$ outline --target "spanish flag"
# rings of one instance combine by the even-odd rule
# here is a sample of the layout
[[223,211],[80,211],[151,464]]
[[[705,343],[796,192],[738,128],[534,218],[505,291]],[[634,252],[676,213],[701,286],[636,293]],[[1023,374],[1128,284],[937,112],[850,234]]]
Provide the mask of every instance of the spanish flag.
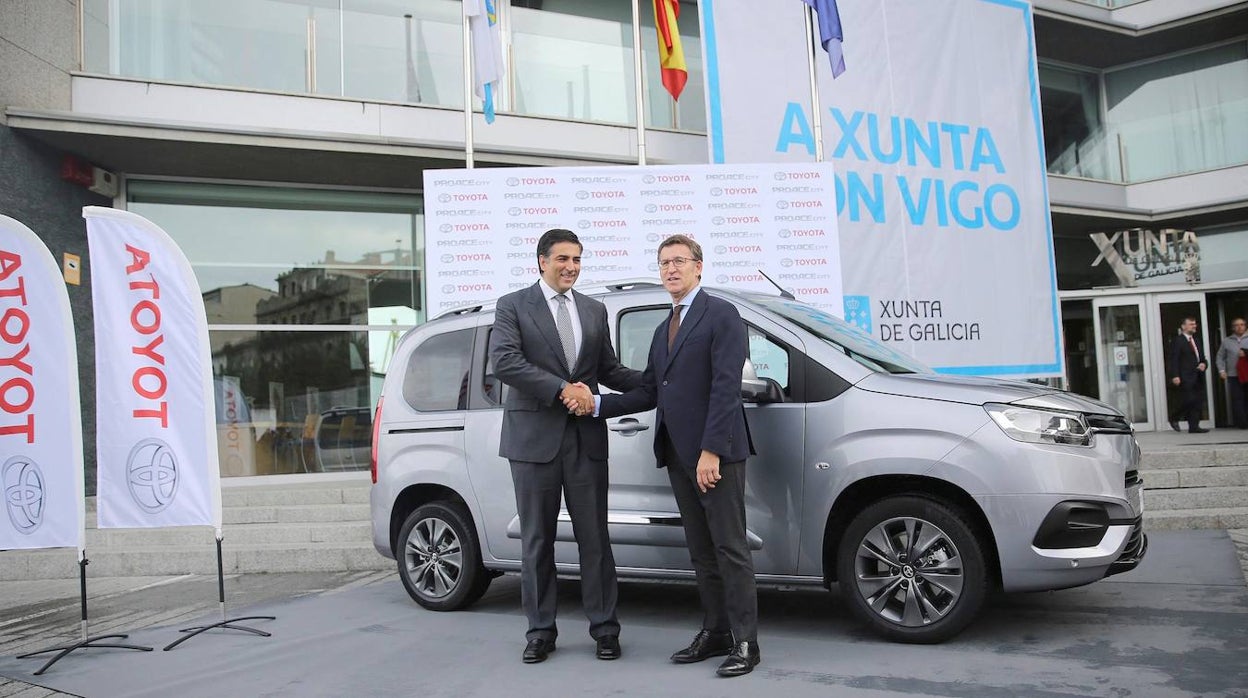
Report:
[[674,100],[678,99],[688,79],[688,73],[677,23],[680,10],[679,0],[653,0],[661,69],[662,82],[666,90],[672,95]]

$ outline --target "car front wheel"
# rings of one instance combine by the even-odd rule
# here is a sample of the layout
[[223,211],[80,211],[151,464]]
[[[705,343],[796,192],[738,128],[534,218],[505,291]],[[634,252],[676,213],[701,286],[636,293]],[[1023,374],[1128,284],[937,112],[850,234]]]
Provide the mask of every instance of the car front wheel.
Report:
[[397,559],[399,574],[408,593],[418,603],[429,610],[450,611],[465,608],[480,598],[493,579],[482,564],[479,545],[470,515],[463,506],[453,502],[437,501],[419,506],[408,516],[400,530]]
[[916,643],[940,643],[964,629],[977,615],[987,595],[988,578],[982,544],[969,521],[958,508],[922,496],[898,494],[869,505],[850,522],[838,550],[837,571],[841,591],[854,612],[877,633],[893,641]]

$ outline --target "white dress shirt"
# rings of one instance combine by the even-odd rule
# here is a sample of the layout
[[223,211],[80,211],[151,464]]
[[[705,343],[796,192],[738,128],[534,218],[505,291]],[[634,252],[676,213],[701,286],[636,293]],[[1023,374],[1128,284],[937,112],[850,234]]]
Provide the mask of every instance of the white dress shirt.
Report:
[[[575,298],[570,289],[566,294],[567,299],[566,304],[571,317],[576,354],[578,358],[581,352],[583,335],[581,321],[576,308]],[[543,277],[538,279],[557,328],[559,302],[555,297],[560,294],[548,285]]]

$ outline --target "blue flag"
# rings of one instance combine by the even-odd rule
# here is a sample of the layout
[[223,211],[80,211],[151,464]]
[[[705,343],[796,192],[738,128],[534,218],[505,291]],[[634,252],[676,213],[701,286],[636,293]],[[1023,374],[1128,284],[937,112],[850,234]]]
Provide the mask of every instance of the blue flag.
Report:
[[817,15],[819,31],[822,46],[828,54],[831,64],[834,79],[846,71],[842,45],[844,36],[836,0],[802,0],[814,9]]

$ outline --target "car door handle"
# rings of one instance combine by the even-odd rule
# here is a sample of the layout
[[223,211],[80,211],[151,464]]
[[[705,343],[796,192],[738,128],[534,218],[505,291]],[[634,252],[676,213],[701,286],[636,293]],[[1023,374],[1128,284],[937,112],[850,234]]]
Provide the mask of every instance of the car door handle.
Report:
[[636,434],[637,432],[644,431],[649,429],[649,425],[640,423],[637,419],[631,418],[625,418],[614,424],[609,424],[608,427],[611,431],[618,432],[626,436]]

